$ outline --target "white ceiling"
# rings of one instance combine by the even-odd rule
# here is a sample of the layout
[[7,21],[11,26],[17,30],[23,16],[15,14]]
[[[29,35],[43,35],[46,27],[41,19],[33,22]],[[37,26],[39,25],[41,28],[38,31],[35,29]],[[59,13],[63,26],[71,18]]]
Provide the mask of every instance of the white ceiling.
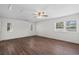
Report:
[[[58,17],[69,15],[76,13],[78,13],[79,11],[79,4],[12,4],[12,9],[10,10],[8,9],[9,5],[10,4],[0,4],[0,16],[3,17],[11,18],[15,19],[26,20],[33,22],[34,22],[47,19]],[[34,12],[37,10],[39,10],[40,9],[45,10],[47,12],[48,16],[48,17],[41,19],[39,19],[34,16]]]

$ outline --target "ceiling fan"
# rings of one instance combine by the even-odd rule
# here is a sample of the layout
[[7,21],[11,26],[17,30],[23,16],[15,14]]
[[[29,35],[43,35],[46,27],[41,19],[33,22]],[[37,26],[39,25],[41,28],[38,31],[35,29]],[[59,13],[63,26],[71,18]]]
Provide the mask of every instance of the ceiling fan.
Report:
[[46,11],[40,10],[36,10],[34,14],[37,18],[44,18],[49,16],[47,14]]

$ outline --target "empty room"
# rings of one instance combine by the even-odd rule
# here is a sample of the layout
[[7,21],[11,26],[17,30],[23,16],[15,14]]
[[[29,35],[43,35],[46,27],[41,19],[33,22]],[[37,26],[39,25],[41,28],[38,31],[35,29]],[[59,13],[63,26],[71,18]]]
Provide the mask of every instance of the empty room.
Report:
[[79,4],[0,4],[0,55],[78,55],[79,53]]

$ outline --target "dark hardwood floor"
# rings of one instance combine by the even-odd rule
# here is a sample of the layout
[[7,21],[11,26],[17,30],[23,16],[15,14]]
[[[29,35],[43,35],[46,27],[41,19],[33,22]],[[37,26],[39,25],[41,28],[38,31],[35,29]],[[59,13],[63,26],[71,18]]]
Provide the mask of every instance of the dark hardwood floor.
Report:
[[48,38],[37,36],[32,36],[30,37],[20,38],[9,40],[1,41],[0,44],[0,54],[3,55],[73,55],[71,54],[75,55],[79,54],[79,44],[76,44],[62,41]]

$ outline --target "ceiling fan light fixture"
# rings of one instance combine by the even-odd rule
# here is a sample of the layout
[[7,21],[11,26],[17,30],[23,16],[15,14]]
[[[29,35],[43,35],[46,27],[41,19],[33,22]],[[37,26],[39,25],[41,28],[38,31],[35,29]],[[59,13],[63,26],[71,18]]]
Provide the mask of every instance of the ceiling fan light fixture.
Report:
[[49,16],[47,14],[46,11],[41,10],[38,10],[35,12],[35,16],[38,18],[44,18]]

